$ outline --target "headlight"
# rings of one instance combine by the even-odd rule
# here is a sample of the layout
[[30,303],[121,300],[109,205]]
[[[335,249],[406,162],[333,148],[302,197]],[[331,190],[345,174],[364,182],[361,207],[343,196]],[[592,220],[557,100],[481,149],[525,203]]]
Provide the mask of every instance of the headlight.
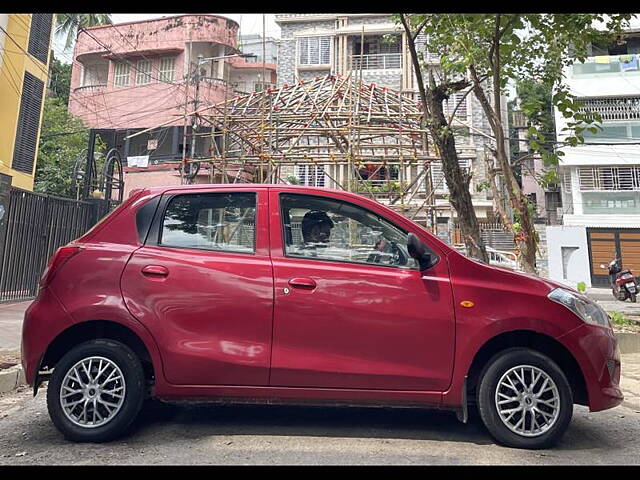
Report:
[[547,295],[549,299],[564,306],[570,310],[585,322],[610,328],[610,324],[608,314],[596,303],[583,296],[562,288],[556,288]]

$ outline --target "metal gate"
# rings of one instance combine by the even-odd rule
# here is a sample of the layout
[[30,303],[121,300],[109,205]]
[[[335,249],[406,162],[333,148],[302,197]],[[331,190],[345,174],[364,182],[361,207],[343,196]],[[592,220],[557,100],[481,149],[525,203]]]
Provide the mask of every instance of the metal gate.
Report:
[[0,246],[5,245],[0,251],[0,302],[21,300],[35,297],[37,293],[38,283],[49,259],[57,249],[84,234],[103,216],[109,211],[109,206],[103,202],[87,202],[29,192],[15,187],[10,187],[8,206],[6,213],[4,239],[0,238]]
[[610,261],[617,257],[621,258],[624,269],[630,269],[636,276],[640,275],[640,230],[636,229],[600,229],[588,228],[587,233],[590,261],[591,281],[594,286],[609,286],[609,281],[608,270],[599,268],[601,264],[608,265]]

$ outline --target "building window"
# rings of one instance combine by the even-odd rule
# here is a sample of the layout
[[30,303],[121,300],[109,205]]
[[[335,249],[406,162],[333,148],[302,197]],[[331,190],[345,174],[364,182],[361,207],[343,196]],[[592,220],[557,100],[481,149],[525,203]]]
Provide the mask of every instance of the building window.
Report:
[[297,176],[299,180],[301,185],[311,186],[316,187],[325,187],[325,179],[324,170],[323,166],[303,165],[297,165]]
[[43,82],[28,72],[25,72],[21,96],[21,100],[15,142],[13,157],[12,168],[18,171],[26,173],[30,175],[33,173],[33,167],[35,159],[38,135],[40,124],[40,119],[44,86]]
[[83,64],[82,68],[83,70],[82,86],[106,86],[108,77],[108,63],[103,63],[101,64]]
[[171,82],[174,80],[175,68],[175,57],[166,57],[160,59],[159,73],[159,77],[161,81],[166,82]]
[[455,110],[454,118],[462,122],[466,122],[468,113],[467,106],[467,99],[468,95],[465,95],[465,92],[457,92],[451,94],[447,100],[443,101],[443,109],[445,114],[448,118],[451,114]]
[[136,85],[145,85],[151,83],[151,60],[139,60],[136,65]]
[[298,39],[298,65],[330,65],[330,37],[304,37]]
[[52,14],[32,14],[32,18],[28,46],[28,52],[43,63],[46,64],[49,50],[53,16]]
[[640,191],[640,167],[636,166],[631,166],[625,167],[619,166],[617,167],[580,167],[579,172],[580,190],[584,192],[593,191],[622,191],[627,190]]
[[130,76],[130,66],[128,63],[120,62],[115,63],[114,81],[114,85],[120,87],[124,87],[129,86]]
[[[431,164],[432,186],[436,193],[441,194],[448,194],[449,192],[444,174],[441,162],[432,162]],[[459,164],[463,172],[468,174],[471,169],[471,159],[460,159]]]

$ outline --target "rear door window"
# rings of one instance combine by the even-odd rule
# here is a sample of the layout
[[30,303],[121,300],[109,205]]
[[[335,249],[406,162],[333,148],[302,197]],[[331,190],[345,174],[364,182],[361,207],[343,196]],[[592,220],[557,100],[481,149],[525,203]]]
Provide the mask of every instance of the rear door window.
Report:
[[205,193],[177,195],[170,200],[165,211],[162,228],[160,242],[162,246],[211,250],[241,253],[255,253],[256,193]]

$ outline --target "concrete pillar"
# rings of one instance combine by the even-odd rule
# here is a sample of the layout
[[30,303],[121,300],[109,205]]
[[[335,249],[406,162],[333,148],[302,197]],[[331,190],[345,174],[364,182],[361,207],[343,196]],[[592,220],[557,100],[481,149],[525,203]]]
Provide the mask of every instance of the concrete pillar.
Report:
[[[226,81],[225,72],[225,66],[226,60],[222,59],[217,61],[217,70],[216,77],[220,79],[225,79]],[[216,55],[217,56],[222,57],[220,56],[225,56],[225,46],[223,45],[219,45],[218,47],[218,51]]]
[[582,193],[580,189],[579,174],[579,167],[571,167],[570,171],[571,173],[571,184],[573,207],[573,211],[574,215],[583,215],[583,206]]

